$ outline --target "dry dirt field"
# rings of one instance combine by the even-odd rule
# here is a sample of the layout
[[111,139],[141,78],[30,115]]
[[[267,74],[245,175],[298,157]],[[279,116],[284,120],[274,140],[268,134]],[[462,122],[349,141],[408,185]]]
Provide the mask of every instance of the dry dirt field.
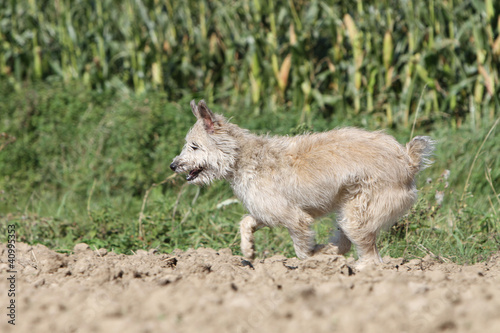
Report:
[[168,254],[140,251],[133,255],[118,255],[104,249],[92,250],[85,244],[77,244],[72,255],[59,254],[41,245],[32,246],[18,243],[16,258],[16,326],[8,324],[7,310],[8,270],[6,245],[0,244],[1,298],[2,318],[0,325],[0,332],[283,332],[500,332],[500,252],[487,261],[470,267],[440,262],[429,257],[408,262],[395,258],[384,258],[385,265],[375,269],[369,268],[361,272],[352,271],[353,258],[322,255],[306,260],[276,256],[251,263],[231,254],[229,250],[201,249],[175,252]]

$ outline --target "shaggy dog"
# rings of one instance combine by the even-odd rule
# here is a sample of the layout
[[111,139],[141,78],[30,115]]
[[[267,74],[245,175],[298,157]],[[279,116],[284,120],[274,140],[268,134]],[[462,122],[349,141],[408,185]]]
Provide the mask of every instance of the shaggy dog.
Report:
[[[428,165],[428,159],[434,148],[433,140],[424,136],[416,137],[403,147],[393,137],[382,132],[370,132],[354,128],[343,128],[326,132],[287,137],[258,136],[229,122],[221,115],[212,113],[202,99],[197,106],[192,100],[191,107],[197,121],[186,136],[186,143],[180,155],[175,158],[170,166],[176,173],[187,173],[187,182],[198,185],[208,184],[217,179],[224,179],[229,182],[235,194],[250,213],[240,222],[241,250],[246,258],[255,258],[253,233],[261,227],[283,226],[287,228],[292,239],[297,257],[303,259],[328,248],[338,254],[345,254],[354,243],[358,252],[360,264],[382,262],[376,246],[376,238],[380,230],[391,226],[412,207],[417,198],[415,179],[417,173]],[[315,219],[331,212],[336,212],[338,228],[329,245],[317,245],[311,226]]]

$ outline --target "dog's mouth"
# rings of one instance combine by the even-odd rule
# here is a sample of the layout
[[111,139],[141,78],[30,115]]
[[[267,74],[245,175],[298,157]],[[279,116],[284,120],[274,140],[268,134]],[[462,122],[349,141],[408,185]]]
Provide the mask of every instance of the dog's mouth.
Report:
[[203,168],[199,167],[201,168],[197,168],[190,171],[186,178],[187,181],[191,181],[197,178],[199,174],[203,171]]

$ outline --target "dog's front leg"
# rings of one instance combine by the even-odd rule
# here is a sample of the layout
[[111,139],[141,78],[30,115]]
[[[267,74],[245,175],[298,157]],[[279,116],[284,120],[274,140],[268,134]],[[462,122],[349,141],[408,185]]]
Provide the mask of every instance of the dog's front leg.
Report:
[[288,227],[289,233],[293,241],[294,247],[296,254],[299,259],[305,259],[313,255],[315,250],[316,245],[315,240],[315,233],[311,229],[309,224],[303,223],[305,224],[301,224],[290,227]]
[[246,215],[240,223],[241,247],[241,249],[243,256],[249,259],[254,259],[255,255],[254,232],[261,228],[263,225],[250,215]]

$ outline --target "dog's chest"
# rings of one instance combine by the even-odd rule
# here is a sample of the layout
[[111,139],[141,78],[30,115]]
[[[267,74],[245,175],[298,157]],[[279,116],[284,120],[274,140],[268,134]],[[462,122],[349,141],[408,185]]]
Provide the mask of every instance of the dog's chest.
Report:
[[246,205],[246,204],[251,197],[257,195],[255,194],[256,186],[256,181],[258,176],[254,170],[240,170],[234,173],[233,178],[231,182],[231,186],[235,195]]

